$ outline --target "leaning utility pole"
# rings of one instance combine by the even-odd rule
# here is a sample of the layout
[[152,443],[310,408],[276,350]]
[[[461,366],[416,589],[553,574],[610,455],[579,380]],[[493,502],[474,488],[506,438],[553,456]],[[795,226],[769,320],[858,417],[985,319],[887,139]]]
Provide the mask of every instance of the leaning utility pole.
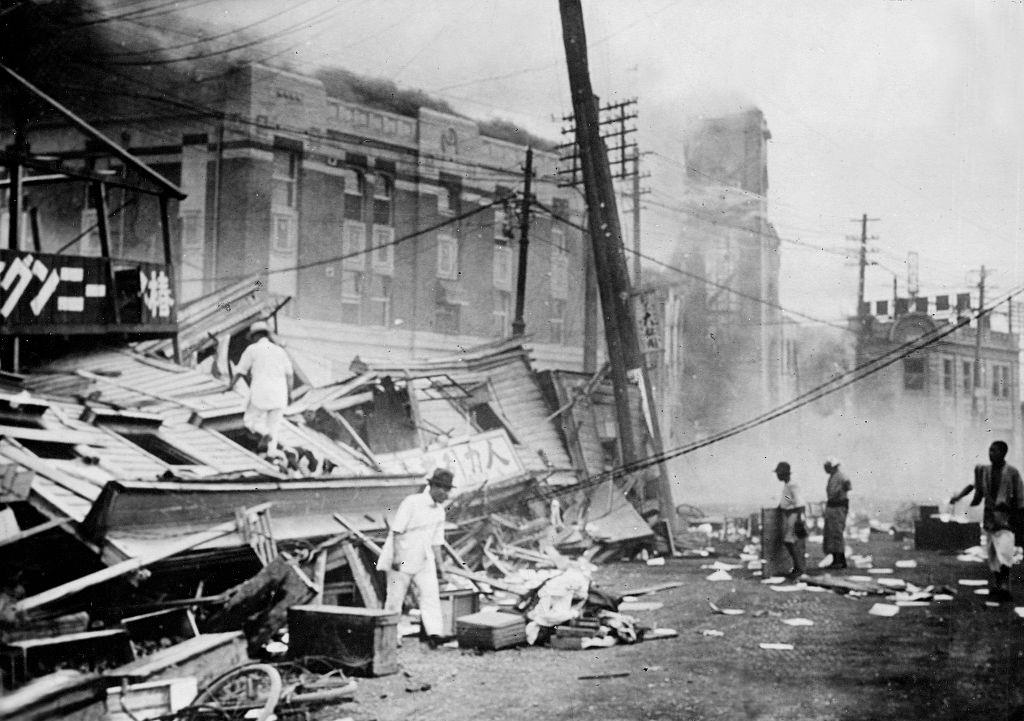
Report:
[[512,336],[517,337],[523,336],[525,331],[525,321],[524,314],[529,238],[530,208],[532,203],[531,184],[533,173],[533,156],[532,145],[527,148],[524,172],[524,188],[521,208],[519,250],[515,315],[512,325]]
[[[569,79],[588,210],[590,234],[601,302],[616,409],[623,464],[628,468],[640,460],[632,423],[629,400],[630,374],[645,382],[632,305],[628,272],[624,255],[616,201],[606,151],[600,133],[600,118],[589,75],[586,40],[581,0],[559,0]],[[666,473],[662,472],[658,496],[662,519],[667,525],[670,538],[674,531],[675,510],[672,499],[670,483]],[[653,438],[656,451],[660,451],[660,438]],[[652,398],[642,389],[650,403]],[[650,408],[652,418],[657,412]]]

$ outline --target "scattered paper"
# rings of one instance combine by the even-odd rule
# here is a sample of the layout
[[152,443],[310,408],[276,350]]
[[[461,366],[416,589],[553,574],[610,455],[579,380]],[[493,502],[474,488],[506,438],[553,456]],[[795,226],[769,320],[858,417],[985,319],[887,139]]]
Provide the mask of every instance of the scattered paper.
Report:
[[901,579],[884,577],[876,579],[877,584],[888,587],[903,588],[907,586],[906,582]]
[[776,585],[770,586],[771,590],[781,592],[791,592],[805,590],[809,587],[803,583],[798,583],[791,585]]
[[833,560],[833,554],[827,554],[818,564],[818,568],[824,568],[831,565]]
[[1019,617],[1024,618],[1024,607],[1015,607],[1014,609],[1014,613]]
[[759,646],[761,649],[768,650],[793,650],[794,648],[793,644],[781,643],[760,643]]
[[986,607],[994,608],[998,608],[1002,605],[998,602],[990,601],[986,601],[985,604]]
[[875,603],[871,608],[868,613],[872,615],[884,617],[893,617],[899,613],[900,607],[894,604]]
[[989,589],[987,588],[979,588],[974,590],[975,595],[988,595],[989,593]]
[[874,574],[878,575],[891,574],[893,573],[893,569],[889,568],[869,568],[868,571],[869,574]]
[[793,618],[789,619],[785,619],[781,622],[790,626],[813,626],[814,622],[809,619],[803,618]]
[[657,557],[646,560],[646,564],[649,566],[661,566],[665,565],[665,557]]
[[616,637],[609,635],[610,636],[598,637],[590,637],[580,639],[581,647],[583,649],[598,647],[610,647],[616,645],[617,641]]
[[987,581],[982,579],[959,579],[958,582],[959,585],[968,586],[983,586],[987,585]]
[[896,568],[917,568],[917,560],[910,560],[897,560],[894,564]]
[[782,576],[772,576],[767,578],[766,578],[761,581],[762,584],[777,584],[782,583],[786,578]]
[[716,637],[725,636],[724,632],[719,630],[713,629],[706,629],[701,632],[704,636],[712,637]]
[[660,602],[646,601],[638,601],[628,602],[624,601],[619,604],[618,612],[654,611],[662,608],[664,604]]
[[678,636],[678,631],[670,628],[659,628],[661,627],[649,630],[644,633],[644,641],[674,638]]
[[727,581],[732,580],[732,576],[726,571],[722,570],[717,570],[712,573],[706,577],[706,580],[713,581]]
[[716,614],[729,615],[742,615],[745,611],[741,609],[725,608],[720,607],[709,599],[708,604],[712,612]]
[[872,576],[862,575],[851,575],[846,578],[851,581],[863,583],[868,582],[873,582],[876,580]]
[[728,571],[742,568],[742,564],[731,564],[720,561],[716,561],[711,564],[705,564],[700,567],[703,569],[719,570]]
[[932,597],[934,601],[950,601],[954,600],[954,596],[947,594],[936,594]]
[[928,601],[918,600],[898,600],[894,603],[900,607],[924,607],[930,605]]

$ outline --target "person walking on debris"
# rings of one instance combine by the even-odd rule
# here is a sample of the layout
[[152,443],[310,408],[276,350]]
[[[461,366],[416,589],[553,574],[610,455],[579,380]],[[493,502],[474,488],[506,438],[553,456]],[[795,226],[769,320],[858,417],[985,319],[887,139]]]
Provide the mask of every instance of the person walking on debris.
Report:
[[997,602],[1012,601],[1009,578],[1015,551],[1014,514],[1024,508],[1024,485],[1019,471],[1005,461],[1009,446],[1002,440],[992,442],[988,450],[990,465],[976,465],[974,471],[974,481],[949,500],[951,506],[973,490],[974,496],[970,505],[977,506],[984,500],[983,515],[983,528],[987,537],[988,562],[991,575],[989,583],[989,598]]
[[778,463],[774,471],[779,481],[783,483],[782,495],[778,506],[782,515],[782,541],[792,560],[792,570],[787,576],[787,580],[794,581],[803,575],[806,569],[805,560],[804,539],[807,533],[803,518],[804,504],[799,497],[797,485],[791,481],[791,468],[788,462],[783,461]]
[[260,436],[258,450],[273,454],[277,448],[277,433],[285,409],[288,405],[294,374],[293,366],[286,351],[270,339],[270,331],[266,322],[259,321],[251,325],[248,334],[252,342],[244,350],[235,369],[235,374],[230,386],[232,389],[241,377],[248,377],[249,395],[246,409],[243,416],[243,422],[246,428]]
[[845,474],[839,469],[840,462],[831,456],[824,462],[824,471],[829,474],[826,486],[826,507],[824,513],[823,549],[825,555],[833,555],[829,569],[847,569],[844,534],[849,506],[848,494],[852,488],[852,484]]
[[387,570],[387,591],[385,610],[399,614],[411,582],[416,587],[420,609],[422,629],[431,649],[436,648],[440,640],[443,624],[438,584],[445,581],[443,558],[445,511],[444,504],[453,486],[453,473],[446,469],[436,469],[427,480],[428,486],[423,492],[407,496],[399,506],[393,520],[388,540],[378,562],[378,570]]

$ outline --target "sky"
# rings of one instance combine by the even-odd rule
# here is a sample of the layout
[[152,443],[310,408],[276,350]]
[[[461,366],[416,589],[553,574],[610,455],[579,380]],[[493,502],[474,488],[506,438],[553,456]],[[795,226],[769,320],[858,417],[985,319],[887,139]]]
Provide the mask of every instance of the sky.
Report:
[[[918,253],[921,295],[961,292],[978,283],[979,267],[986,265],[988,298],[1023,284],[1024,185],[1024,2],[1013,0],[583,0],[593,86],[603,103],[638,98],[638,138],[647,172],[642,251],[667,262],[677,241],[684,170],[682,131],[689,117],[727,113],[754,105],[763,111],[772,137],[769,146],[769,218],[782,238],[781,305],[832,322],[855,311],[859,217],[868,214],[872,265],[867,272],[867,299],[890,298],[894,273],[905,295],[908,252]],[[277,32],[290,60],[302,69],[331,64],[430,92],[473,118],[508,118],[545,137],[560,139],[561,117],[572,111],[557,0],[297,0],[283,16],[279,0],[211,0],[180,4],[189,16],[213,23],[251,24],[278,13],[249,32]]]

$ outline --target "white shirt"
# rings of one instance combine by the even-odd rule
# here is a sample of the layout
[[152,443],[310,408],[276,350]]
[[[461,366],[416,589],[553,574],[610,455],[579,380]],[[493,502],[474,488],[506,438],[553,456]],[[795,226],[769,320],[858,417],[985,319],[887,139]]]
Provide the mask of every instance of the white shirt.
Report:
[[428,486],[422,493],[411,495],[405,498],[398,507],[391,526],[394,536],[394,561],[401,564],[400,568],[404,573],[416,574],[428,564],[432,567],[435,563],[433,547],[444,545],[445,508],[443,504],[433,502]]
[[273,410],[287,408],[289,384],[293,373],[292,364],[285,350],[265,337],[261,337],[257,342],[251,344],[244,350],[236,367],[236,373],[243,375],[251,372],[249,405],[262,410]]
[[798,485],[790,481],[784,483],[779,504],[779,508],[783,510],[791,510],[801,508],[805,505],[800,498]]

